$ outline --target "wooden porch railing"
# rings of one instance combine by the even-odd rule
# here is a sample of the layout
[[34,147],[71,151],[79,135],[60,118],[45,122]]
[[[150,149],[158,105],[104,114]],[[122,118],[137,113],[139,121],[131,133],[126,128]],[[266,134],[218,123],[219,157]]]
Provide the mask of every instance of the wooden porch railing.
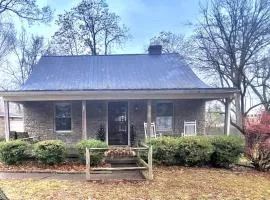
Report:
[[[91,151],[100,151],[109,150],[112,148],[86,148],[86,180],[89,181],[91,177],[91,171],[113,171],[132,170],[143,170],[148,171],[147,175],[146,175],[143,173],[142,173],[147,179],[152,180],[153,178],[153,171],[152,166],[153,168],[152,159],[152,146],[148,146],[144,144],[143,143],[142,147],[131,147],[130,150],[132,150],[136,151],[137,159],[138,164],[142,166],[128,167],[119,167],[115,168],[109,167],[102,168],[92,167],[90,166],[91,156]],[[139,153],[143,151],[147,151],[148,162],[144,161],[141,157]]]

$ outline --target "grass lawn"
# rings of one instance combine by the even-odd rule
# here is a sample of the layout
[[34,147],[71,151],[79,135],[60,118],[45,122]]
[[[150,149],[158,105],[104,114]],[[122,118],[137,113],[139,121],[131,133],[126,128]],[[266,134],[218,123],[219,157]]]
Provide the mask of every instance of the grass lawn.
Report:
[[167,199],[270,199],[270,173],[264,173],[253,171],[249,172],[245,171],[242,172],[219,169],[189,168],[170,167],[159,167],[154,170],[155,177],[153,181],[131,182],[90,182],[43,180],[34,181],[32,180],[0,180],[0,186],[11,200],[21,199],[38,200],[52,199],[56,200],[61,199],[69,200],[98,199],[106,200],[121,199],[137,200],[150,199],[158,200]]

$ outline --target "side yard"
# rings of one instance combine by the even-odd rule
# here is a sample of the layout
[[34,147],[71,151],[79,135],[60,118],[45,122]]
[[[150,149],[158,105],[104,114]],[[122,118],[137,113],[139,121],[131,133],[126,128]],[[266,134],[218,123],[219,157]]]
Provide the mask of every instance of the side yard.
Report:
[[155,177],[153,181],[131,182],[120,181],[118,182],[90,182],[43,180],[33,181],[35,180],[0,180],[0,186],[11,200],[28,199],[41,200],[48,199],[53,199],[58,200],[63,199],[67,200],[88,199],[100,199],[104,200],[121,199],[138,199],[142,200],[147,199],[231,199],[269,199],[270,195],[270,174],[256,171],[235,171],[222,169],[173,167],[157,167],[154,171]]

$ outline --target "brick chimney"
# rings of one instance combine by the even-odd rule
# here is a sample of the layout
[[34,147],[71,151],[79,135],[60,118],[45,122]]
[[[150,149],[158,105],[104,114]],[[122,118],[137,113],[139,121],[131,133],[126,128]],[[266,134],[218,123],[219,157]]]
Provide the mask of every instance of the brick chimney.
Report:
[[161,55],[162,53],[162,45],[150,45],[148,49],[148,54],[151,55]]

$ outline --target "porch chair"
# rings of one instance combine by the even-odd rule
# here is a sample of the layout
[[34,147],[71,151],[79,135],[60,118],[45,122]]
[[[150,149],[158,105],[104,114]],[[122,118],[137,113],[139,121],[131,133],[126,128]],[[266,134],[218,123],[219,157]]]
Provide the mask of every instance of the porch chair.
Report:
[[32,141],[30,142],[35,141],[39,141],[40,139],[40,137],[38,136],[34,136],[30,137],[28,133],[29,132],[22,132],[10,131],[10,138],[16,140],[18,139],[26,141]]
[[[156,131],[156,127],[154,122],[151,123],[150,132],[150,138],[156,138],[157,136],[161,136],[161,134],[157,134]],[[147,128],[147,122],[144,122],[144,126],[145,138],[148,139]]]
[[193,136],[197,135],[197,131],[196,120],[194,121],[184,121],[184,131],[183,136]]

